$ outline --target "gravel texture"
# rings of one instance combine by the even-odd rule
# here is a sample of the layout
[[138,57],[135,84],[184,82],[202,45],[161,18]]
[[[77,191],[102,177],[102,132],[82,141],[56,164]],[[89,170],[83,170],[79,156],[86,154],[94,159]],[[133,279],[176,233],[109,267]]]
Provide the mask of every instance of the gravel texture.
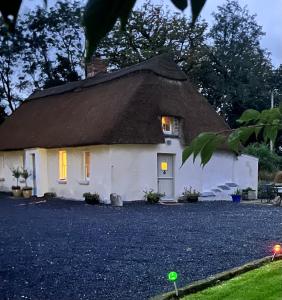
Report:
[[46,202],[36,203],[37,200],[14,199],[1,195],[0,203],[0,299],[52,299],[56,300],[67,299],[93,299],[98,300],[113,299],[145,299],[173,288],[166,280],[167,271],[176,270],[179,274],[179,286],[240,265],[254,259],[269,255],[273,244],[282,240],[282,209],[264,205],[248,205],[225,202],[205,202],[172,206],[164,205],[152,205],[144,203],[128,204],[121,208],[106,206],[92,206],[79,202],[54,199]]

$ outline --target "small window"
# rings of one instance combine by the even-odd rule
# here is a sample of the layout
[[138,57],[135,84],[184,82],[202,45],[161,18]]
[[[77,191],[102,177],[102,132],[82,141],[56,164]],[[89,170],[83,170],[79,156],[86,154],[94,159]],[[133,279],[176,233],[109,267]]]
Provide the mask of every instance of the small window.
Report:
[[2,175],[4,172],[4,155],[1,154],[0,157],[0,174]]
[[67,178],[67,155],[66,151],[59,151],[59,179],[62,180],[66,180]]
[[84,178],[85,180],[89,180],[90,176],[90,152],[84,152],[83,165]]
[[167,134],[172,134],[172,129],[173,119],[172,117],[164,116],[163,116],[161,120],[162,120],[162,128],[164,133]]

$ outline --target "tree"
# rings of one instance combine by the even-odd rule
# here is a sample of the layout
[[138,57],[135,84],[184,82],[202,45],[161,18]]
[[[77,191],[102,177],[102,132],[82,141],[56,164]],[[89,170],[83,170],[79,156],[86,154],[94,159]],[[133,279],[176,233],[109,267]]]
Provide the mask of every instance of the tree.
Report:
[[206,36],[207,23],[199,21],[191,28],[191,22],[185,15],[181,15],[177,13],[172,13],[161,6],[153,5],[150,1],[146,1],[140,9],[133,11],[128,20],[126,31],[120,31],[120,24],[116,24],[111,32],[101,42],[98,47],[96,52],[102,57],[106,59],[111,69],[118,69],[135,64],[159,54],[163,52],[169,52],[173,53],[175,59],[185,72],[197,83],[197,68],[203,54],[202,50],[205,42]]
[[24,55],[25,59],[24,69],[31,77],[36,88],[56,86],[70,81],[74,81],[80,79],[83,73],[81,66],[84,48],[83,31],[80,25],[81,12],[80,3],[76,1],[70,3],[66,1],[58,1],[55,6],[48,10],[38,7],[24,16],[19,22],[24,29],[24,36],[26,44]]
[[201,79],[202,83],[202,92],[219,113],[223,115],[231,127],[235,127],[239,124],[235,122],[246,109],[251,108],[258,110],[267,109],[269,105],[270,91],[272,87],[272,66],[267,52],[260,45],[260,39],[264,34],[261,27],[257,23],[254,15],[250,15],[246,7],[241,8],[237,1],[232,0],[228,0],[221,6],[219,6],[217,12],[213,14],[215,23],[208,34],[212,44],[207,50],[207,54],[208,58],[204,67],[205,71],[202,75]]
[[5,114],[13,112],[28,95],[35,89],[45,88],[80,79],[84,73],[84,69],[82,65],[84,46],[83,30],[80,23],[81,17],[81,8],[79,2],[70,3],[66,1],[58,1],[56,6],[51,8],[48,11],[39,7],[23,16],[18,20],[17,26],[11,35],[0,17],[0,40],[1,44],[0,59],[0,120],[3,120]]
[[[83,22],[85,27],[85,31],[87,42],[87,58],[89,59],[95,51],[101,39],[107,35],[113,27],[118,19],[120,19],[122,28],[124,29],[129,15],[133,8],[137,0],[88,0],[83,17]],[[14,32],[20,5],[21,7],[22,0],[11,0],[9,1],[2,1],[0,4],[0,11],[4,20],[8,27],[10,32]],[[195,21],[206,1],[207,0],[190,0],[191,4],[193,19],[193,23]],[[171,0],[176,7],[183,10],[188,6],[188,0]],[[48,0],[43,0],[46,5]]]
[[269,146],[263,143],[262,144],[256,143],[247,146],[243,151],[243,153],[255,156],[255,157],[259,158],[259,173],[265,173],[265,172],[269,173],[273,173],[279,171],[281,167],[282,163],[282,158],[274,152],[270,151]]
[[24,42],[23,38],[21,34],[22,30],[20,28],[15,31],[13,35],[9,34],[5,25],[4,24],[2,19],[0,17],[0,42],[1,46],[0,57],[0,105],[0,119],[2,120],[6,113],[13,112],[22,100],[20,93],[23,90],[29,85],[29,83],[25,75],[21,72],[22,69],[18,62],[22,57],[24,46]]

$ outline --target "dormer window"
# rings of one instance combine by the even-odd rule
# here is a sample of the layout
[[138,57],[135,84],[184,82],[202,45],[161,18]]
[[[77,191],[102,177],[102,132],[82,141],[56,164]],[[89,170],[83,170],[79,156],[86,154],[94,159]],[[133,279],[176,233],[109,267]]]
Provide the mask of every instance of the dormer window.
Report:
[[164,116],[162,118],[162,128],[164,133],[167,134],[172,134],[172,127],[173,119],[172,117]]
[[163,133],[166,135],[180,136],[179,135],[179,121],[177,118],[168,116],[162,116],[161,120]]

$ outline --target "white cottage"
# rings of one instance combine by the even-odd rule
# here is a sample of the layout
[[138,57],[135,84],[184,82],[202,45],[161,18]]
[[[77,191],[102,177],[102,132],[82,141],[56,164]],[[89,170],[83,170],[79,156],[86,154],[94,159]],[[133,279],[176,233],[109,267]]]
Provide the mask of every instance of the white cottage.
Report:
[[153,189],[166,194],[165,199],[175,199],[189,186],[203,193],[207,199],[231,199],[226,191],[237,185],[241,188],[251,187],[257,189],[258,162],[256,158],[245,155],[238,156],[223,148],[217,151],[205,168],[201,167],[197,159],[194,165],[190,159],[181,168],[182,152],[185,146],[198,134],[205,131],[217,131],[229,128],[207,101],[191,84],[186,76],[172,59],[164,54],[139,64],[111,73],[99,73],[91,78],[36,92],[29,97],[0,127],[0,189],[8,192],[15,183],[10,170],[15,167],[24,167],[30,170],[33,174],[29,181],[35,196],[42,196],[47,192],[55,192],[58,196],[73,199],[82,199],[85,192],[98,192],[103,200],[108,201],[111,193],[117,193],[126,201],[143,199],[143,190]]

